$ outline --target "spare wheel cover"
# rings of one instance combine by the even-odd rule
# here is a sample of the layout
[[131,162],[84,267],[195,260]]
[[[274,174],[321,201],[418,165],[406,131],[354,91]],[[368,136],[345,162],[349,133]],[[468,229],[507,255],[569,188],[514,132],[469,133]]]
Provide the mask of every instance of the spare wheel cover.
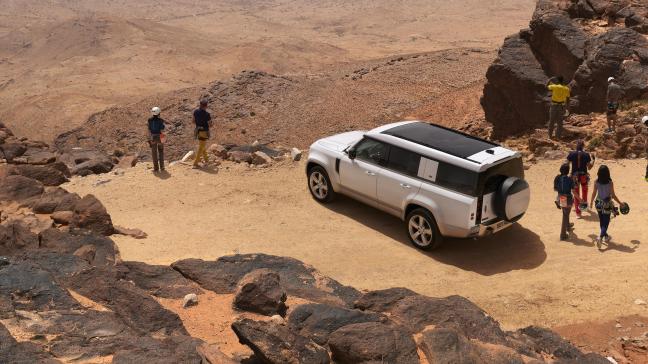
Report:
[[530,199],[530,191],[528,183],[525,181],[516,177],[509,177],[502,183],[495,194],[494,203],[494,208],[497,215],[500,219],[510,222],[518,221],[524,214],[528,208]]

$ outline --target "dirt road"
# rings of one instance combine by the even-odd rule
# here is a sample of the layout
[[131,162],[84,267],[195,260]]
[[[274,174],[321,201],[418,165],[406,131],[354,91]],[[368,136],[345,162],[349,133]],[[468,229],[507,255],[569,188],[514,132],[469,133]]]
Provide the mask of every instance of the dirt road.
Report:
[[443,249],[433,253],[420,252],[409,245],[401,222],[397,219],[345,198],[325,207],[313,201],[307,191],[303,164],[287,165],[255,170],[239,165],[227,165],[211,172],[192,170],[182,165],[171,166],[166,180],[155,177],[143,164],[127,171],[123,176],[109,175],[75,179],[65,187],[80,194],[92,193],[102,199],[117,225],[141,228],[150,235],[146,240],[136,240],[126,237],[115,237],[124,259],[167,264],[180,259],[194,257],[213,259],[226,254],[261,252],[295,257],[313,265],[327,275],[358,288],[370,289],[403,286],[431,296],[462,295],[476,302],[509,328],[532,324],[554,326],[589,320],[602,320],[629,314],[648,314],[648,307],[633,304],[637,297],[648,302],[648,287],[645,282],[648,271],[648,229],[645,224],[648,196],[648,185],[642,178],[645,160],[609,162],[619,197],[630,202],[632,213],[613,220],[610,231],[614,241],[605,252],[598,251],[591,239],[598,230],[598,219],[589,216],[576,222],[576,237],[569,242],[558,241],[560,214],[553,204],[552,180],[561,162],[549,161],[533,166],[526,174],[533,190],[530,210],[519,226],[492,237],[480,240],[449,240]]

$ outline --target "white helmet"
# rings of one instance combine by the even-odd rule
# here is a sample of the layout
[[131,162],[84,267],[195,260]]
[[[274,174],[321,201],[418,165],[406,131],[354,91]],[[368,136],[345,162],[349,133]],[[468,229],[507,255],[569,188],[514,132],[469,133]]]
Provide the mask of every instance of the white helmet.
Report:
[[160,108],[156,106],[157,107],[153,107],[151,110],[152,115],[156,116],[160,115],[161,111],[161,109]]
[[642,119],[642,123],[647,126],[648,126],[648,114],[646,117],[645,115]]
[[615,80],[615,78],[613,77],[609,77],[607,81],[609,82],[607,83],[609,83]]

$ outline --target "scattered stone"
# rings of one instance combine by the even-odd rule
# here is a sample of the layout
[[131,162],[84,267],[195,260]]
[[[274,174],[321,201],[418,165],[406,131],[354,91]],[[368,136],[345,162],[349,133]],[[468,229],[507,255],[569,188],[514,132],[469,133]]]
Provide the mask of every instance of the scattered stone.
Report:
[[9,201],[14,201],[26,205],[32,204],[44,193],[44,187],[42,183],[36,180],[27,177],[13,175],[0,179],[0,200]]
[[185,295],[185,297],[183,299],[183,308],[187,308],[198,304],[198,298],[196,294],[192,293]]
[[59,187],[48,189],[45,193],[41,195],[40,199],[33,204],[32,209],[35,213],[42,214],[50,214],[56,211],[69,211],[73,210],[76,203],[81,198],[76,194],[71,193]]
[[126,228],[119,226],[114,226],[114,233],[127,236],[130,236],[136,239],[144,239],[148,237],[146,233],[139,229],[135,228]]
[[118,168],[125,169],[131,168],[136,166],[138,162],[138,156],[134,155],[129,155],[122,157],[116,167]]
[[223,146],[219,144],[213,144],[208,148],[208,152],[218,158],[223,159],[227,159],[228,157],[228,150]]
[[228,159],[236,163],[251,163],[252,161],[252,154],[248,152],[234,150],[228,152]]
[[75,214],[71,211],[54,211],[50,216],[50,217],[54,222],[54,223],[62,225],[70,225],[71,222]]
[[291,151],[291,160],[294,161],[300,161],[302,157],[302,153],[299,149],[295,148],[292,148]]
[[192,293],[201,293],[202,291],[195,283],[182,276],[179,272],[166,265],[151,265],[140,262],[123,262],[128,269],[124,275],[124,279],[131,281],[140,288],[157,297],[178,299]]
[[189,151],[182,157],[181,161],[186,163],[187,162],[192,158],[194,157],[195,153],[194,151]]
[[562,151],[558,150],[550,150],[552,151],[547,151],[544,153],[544,157],[545,159],[554,160],[558,160],[565,159],[566,157],[566,153]]
[[273,159],[263,152],[259,151],[252,153],[252,158],[251,163],[255,165],[268,165],[272,163]]
[[247,319],[243,319],[237,321],[232,324],[232,328],[242,344],[249,346],[254,352],[257,357],[264,363],[278,364],[283,363],[306,364],[327,364],[331,362],[327,350],[308,339],[292,332],[285,326],[276,324],[272,322],[260,322]]
[[647,305],[646,301],[645,301],[641,299],[636,299],[634,302],[635,305],[639,305],[643,306]]
[[278,314],[285,317],[287,307],[285,304],[287,297],[286,293],[281,284],[279,274],[267,269],[258,269],[245,275],[238,284],[238,287],[233,304],[238,309],[246,311],[254,312],[269,316]]

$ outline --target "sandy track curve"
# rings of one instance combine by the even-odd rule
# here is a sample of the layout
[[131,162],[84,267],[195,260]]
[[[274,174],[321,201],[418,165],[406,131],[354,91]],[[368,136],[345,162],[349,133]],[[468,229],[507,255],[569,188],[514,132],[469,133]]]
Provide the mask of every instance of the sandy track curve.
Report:
[[610,229],[615,241],[606,252],[600,252],[595,248],[590,235],[597,233],[598,221],[589,217],[575,222],[577,238],[570,242],[558,242],[560,214],[553,205],[552,181],[560,161],[547,161],[534,166],[526,173],[533,192],[530,210],[520,225],[501,234],[482,240],[449,240],[443,250],[432,253],[419,252],[408,244],[400,220],[345,198],[340,199],[330,206],[322,206],[312,200],[306,188],[303,163],[255,170],[239,165],[228,165],[209,173],[178,165],[169,168],[170,176],[166,179],[156,178],[144,164],[129,170],[122,176],[109,175],[74,178],[65,188],[81,194],[93,193],[101,199],[118,225],[141,228],[150,235],[147,240],[115,236],[124,259],[164,264],[190,257],[213,259],[226,254],[261,252],[295,257],[313,265],[324,273],[347,284],[364,289],[404,286],[431,296],[462,295],[476,302],[509,328],[532,324],[553,326],[589,320],[601,320],[634,313],[646,315],[648,308],[633,303],[638,297],[648,301],[648,286],[645,281],[648,271],[648,229],[645,222],[648,211],[648,185],[642,178],[645,160],[609,162],[620,198],[630,202],[632,213],[614,220]]

